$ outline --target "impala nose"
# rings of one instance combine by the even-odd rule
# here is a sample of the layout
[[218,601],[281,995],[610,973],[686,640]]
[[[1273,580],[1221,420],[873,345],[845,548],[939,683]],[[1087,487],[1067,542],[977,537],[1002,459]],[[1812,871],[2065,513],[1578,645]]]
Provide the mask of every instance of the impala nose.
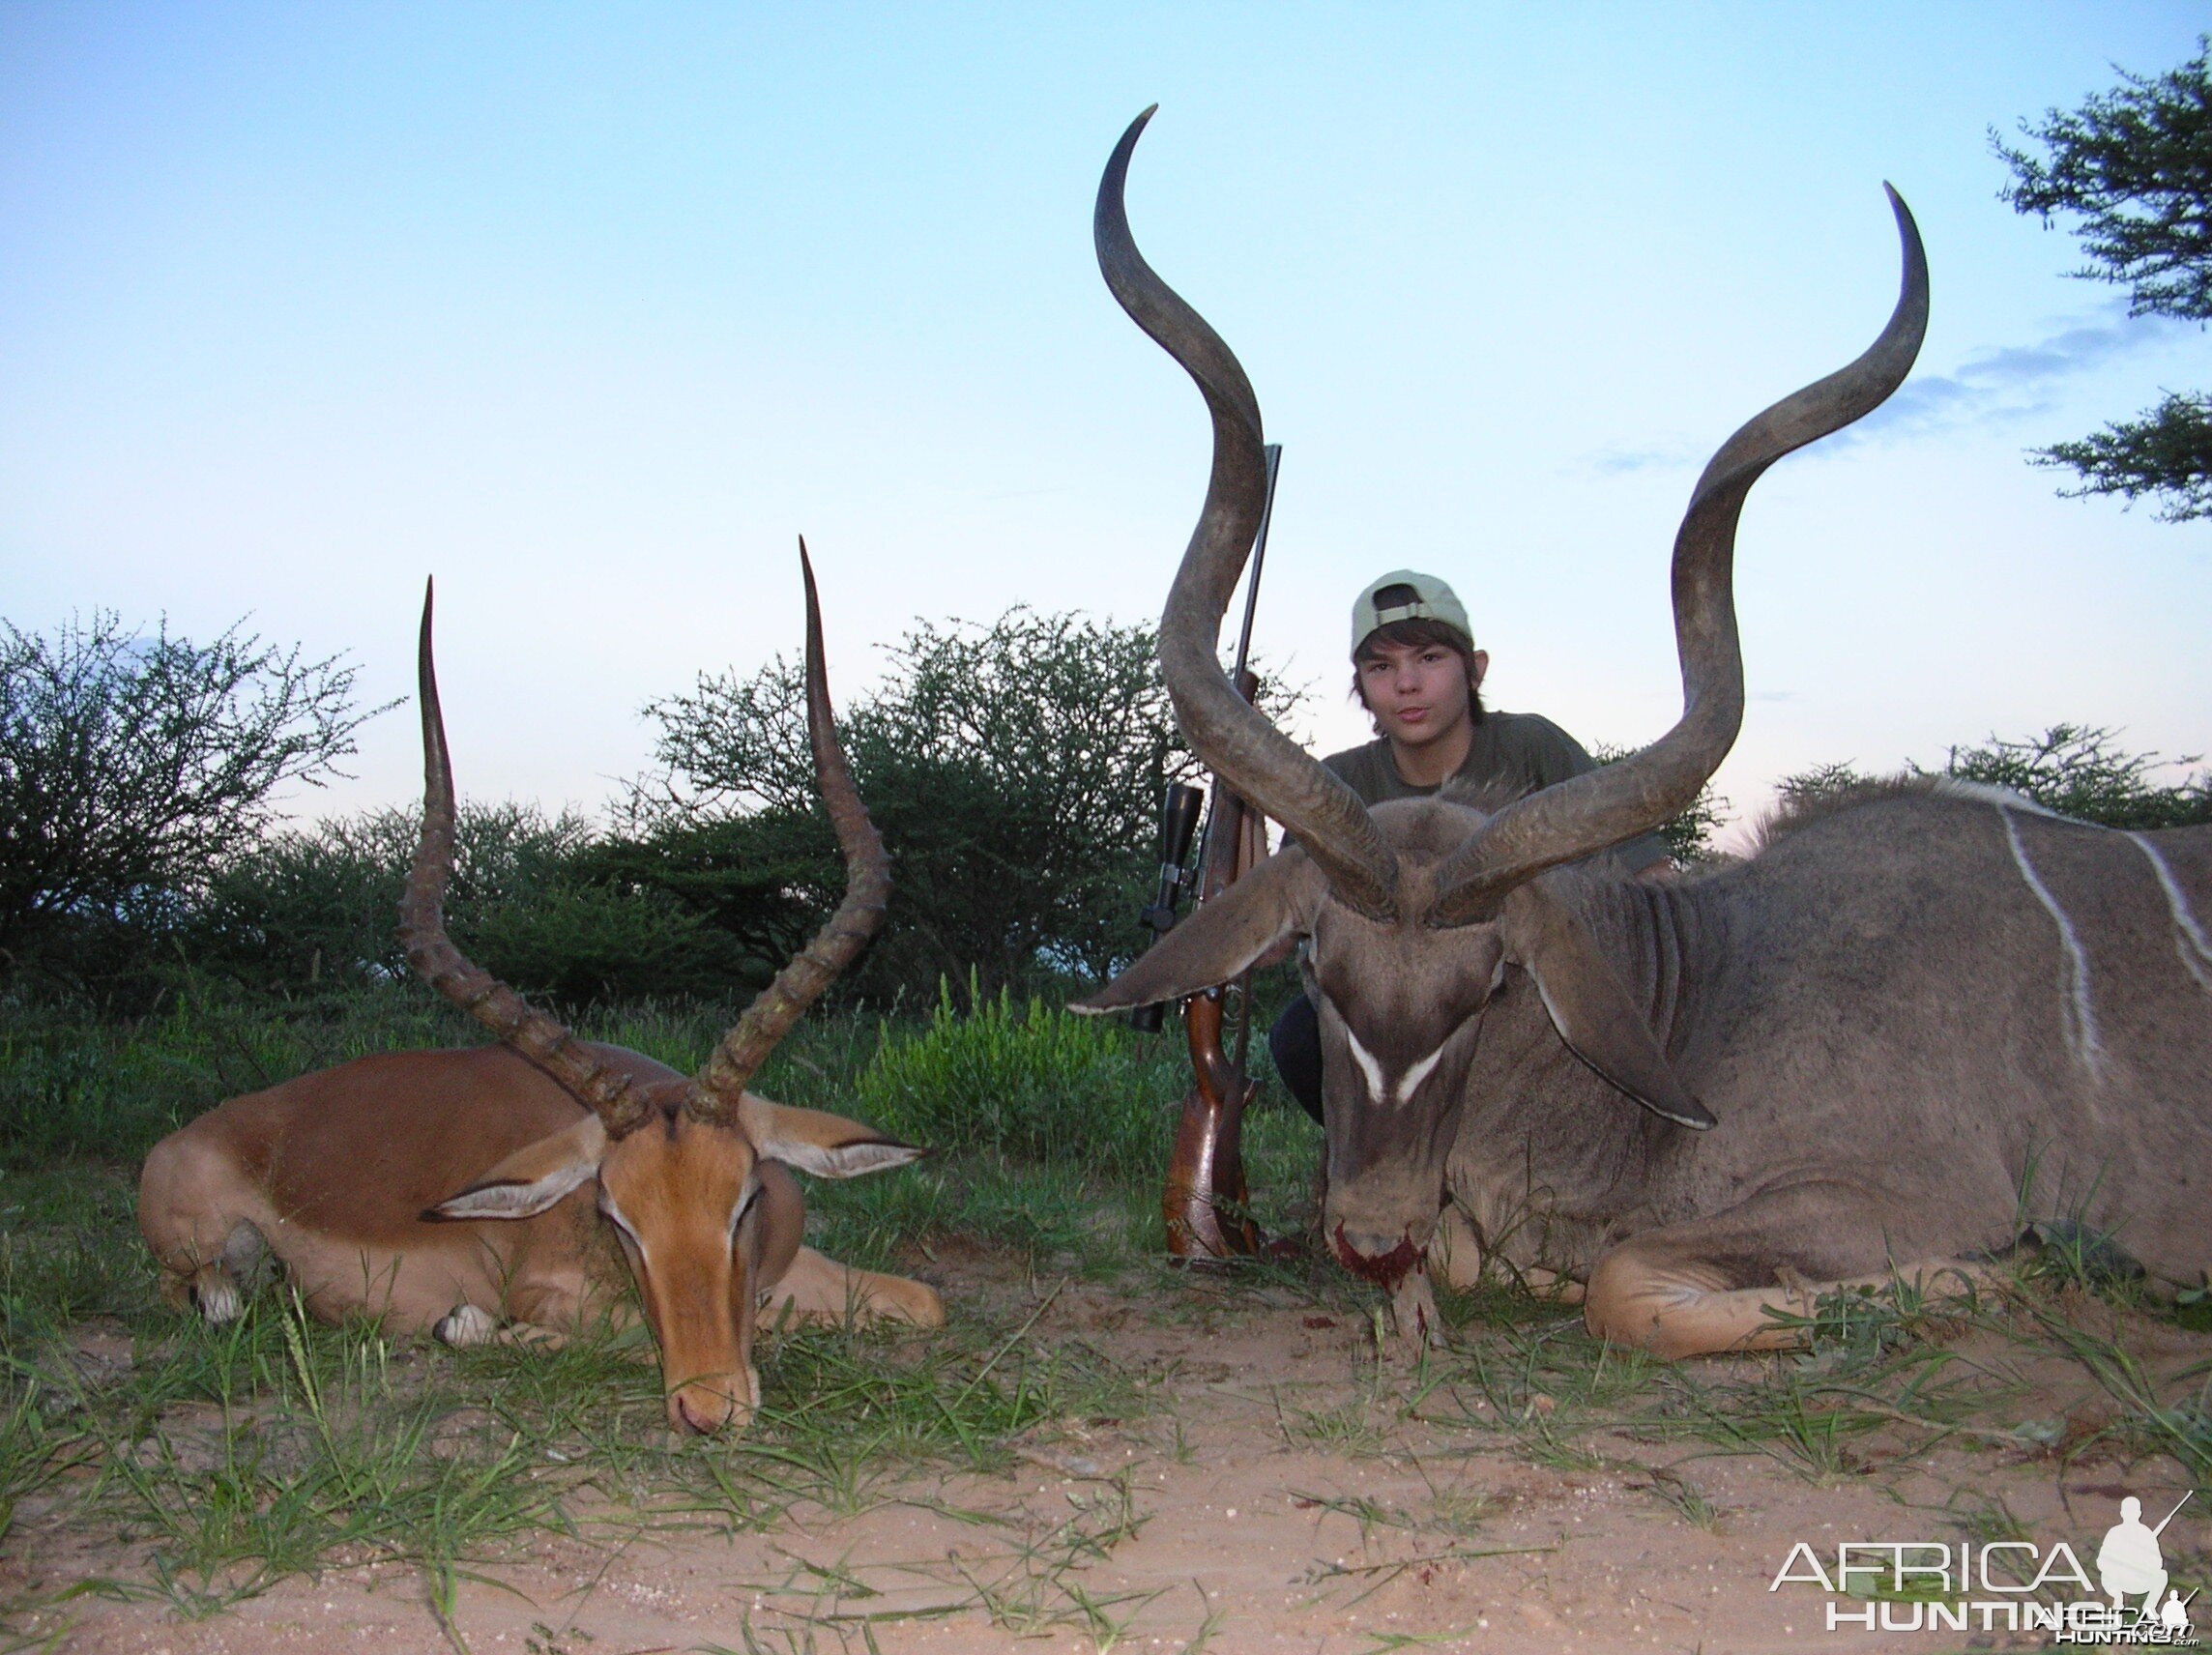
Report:
[[742,1429],[750,1421],[751,1406],[733,1393],[740,1387],[735,1383],[703,1382],[687,1384],[671,1393],[666,1402],[672,1427],[707,1435],[734,1427]]

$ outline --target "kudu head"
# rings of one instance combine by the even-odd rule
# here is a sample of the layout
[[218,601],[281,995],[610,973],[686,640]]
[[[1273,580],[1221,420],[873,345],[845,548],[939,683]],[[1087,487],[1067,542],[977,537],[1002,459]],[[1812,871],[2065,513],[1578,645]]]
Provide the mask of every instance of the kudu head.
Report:
[[1328,1167],[1324,1233],[1341,1263],[1392,1289],[1419,1266],[1441,1206],[1446,1160],[1487,1004],[1510,966],[1529,973],[1562,1040],[1627,1097],[1678,1128],[1710,1129],[1715,1120],[1682,1087],[1648,1024],[1578,919],[1537,876],[1647,831],[1689,804],[1731,748],[1742,718],[1743,685],[1732,590],[1734,527],[1751,485],[1778,458],[1864,416],[1904,381],[1926,329],[1927,271],[1915,225],[1895,190],[1888,192],[1903,245],[1902,295],[1880,337],[1851,365],[1778,402],[1731,436],[1701,476],[1675,539],[1672,586],[1685,708],[1671,731],[1628,759],[1513,800],[1409,800],[1370,808],[1233,690],[1215,656],[1219,624],[1253,540],[1266,494],[1259,404],[1238,363],[1214,331],[1151,271],[1133,243],[1123,201],[1127,164],[1150,109],[1126,131],[1104,171],[1093,227],[1103,276],[1121,305],[1196,381],[1211,416],[1214,453],[1206,503],[1172,587],[1159,630],[1163,673],[1184,735],[1217,779],[1286,828],[1286,848],[1223,896],[1206,905],[1078,1010],[1100,1012],[1179,998],[1229,980],[1280,941],[1300,935],[1321,1023]]
[[745,1091],[746,1084],[785,1032],[859,951],[880,923],[889,887],[888,858],[861,802],[837,741],[828,694],[817,593],[802,540],[808,724],[817,774],[847,865],[848,892],[827,925],[753,1002],[696,1076],[649,1084],[619,1070],[459,953],[445,934],[442,906],[454,854],[454,794],[432,661],[430,595],[426,592],[419,661],[425,757],[425,816],[401,909],[401,935],[414,970],[567,1089],[588,1110],[575,1124],[517,1150],[424,1215],[447,1220],[526,1219],[590,1181],[596,1180],[598,1210],[615,1225],[659,1352],[671,1425],[704,1431],[747,1424],[760,1395],[752,1352],[759,1291],[781,1276],[799,1248],[804,1212],[790,1168],[838,1178],[903,1165],[922,1152],[830,1114],[779,1106]]

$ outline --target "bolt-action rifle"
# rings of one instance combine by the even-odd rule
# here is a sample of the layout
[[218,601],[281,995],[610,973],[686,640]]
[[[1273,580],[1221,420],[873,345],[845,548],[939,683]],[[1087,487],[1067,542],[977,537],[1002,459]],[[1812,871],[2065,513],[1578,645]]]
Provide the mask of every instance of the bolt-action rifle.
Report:
[[[1263,1241],[1246,1211],[1248,1196],[1240,1150],[1241,1117],[1256,1086],[1246,1076],[1249,1019],[1248,972],[1227,984],[1192,997],[1183,1005],[1194,1080],[1181,1110],[1161,1201],[1169,1254],[1175,1259],[1221,1259],[1259,1252]],[[1171,783],[1163,808],[1161,884],[1158,897],[1142,917],[1160,936],[1175,924],[1177,900],[1192,885],[1201,905],[1219,896],[1266,856],[1266,821],[1216,775],[1196,873],[1183,871],[1199,805],[1200,790]],[[1250,647],[1281,450],[1272,443],[1266,448],[1266,494],[1254,544],[1233,683],[1247,703],[1257,698],[1258,680],[1249,667]],[[1153,1005],[1131,1015],[1139,1028],[1159,1029],[1161,1008]]]
[[[1185,867],[1206,797],[1204,789],[1173,781],[1166,786],[1161,814],[1159,884],[1152,903],[1140,912],[1140,922],[1153,933],[1154,941],[1166,935],[1177,924],[1181,897],[1197,881],[1197,872]],[[1130,1026],[1141,1032],[1157,1032],[1163,1028],[1165,1002],[1133,1008],[1127,1015]]]

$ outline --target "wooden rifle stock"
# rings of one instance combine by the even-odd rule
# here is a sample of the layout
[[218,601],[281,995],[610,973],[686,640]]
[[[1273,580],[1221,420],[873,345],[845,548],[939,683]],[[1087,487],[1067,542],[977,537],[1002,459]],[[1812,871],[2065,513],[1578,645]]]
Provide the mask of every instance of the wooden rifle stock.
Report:
[[[1193,1085],[1182,1105],[1163,1192],[1162,1207],[1169,1256],[1179,1260],[1217,1260],[1258,1253],[1264,1240],[1248,1214],[1248,1194],[1240,1148],[1241,1117],[1257,1086],[1245,1074],[1249,1029],[1249,972],[1232,982],[1190,998],[1184,1004],[1185,1031],[1193,1068]],[[1217,776],[1201,857],[1198,895],[1201,904],[1219,896],[1266,856],[1266,822]],[[1266,446],[1267,493],[1256,539],[1234,682],[1237,693],[1251,703],[1259,684],[1248,666],[1251,633],[1280,456],[1280,445]]]
[[[1256,1088],[1245,1072],[1249,1027],[1248,973],[1232,982],[1192,997],[1184,1003],[1185,1030],[1194,1082],[1182,1105],[1163,1193],[1162,1209],[1170,1257],[1180,1259],[1221,1259],[1257,1253],[1262,1238],[1247,1214],[1248,1191],[1240,1151],[1241,1117]],[[1265,855],[1265,822],[1217,779],[1200,871],[1200,903],[1222,894]],[[1256,687],[1247,672],[1237,686],[1248,693]]]

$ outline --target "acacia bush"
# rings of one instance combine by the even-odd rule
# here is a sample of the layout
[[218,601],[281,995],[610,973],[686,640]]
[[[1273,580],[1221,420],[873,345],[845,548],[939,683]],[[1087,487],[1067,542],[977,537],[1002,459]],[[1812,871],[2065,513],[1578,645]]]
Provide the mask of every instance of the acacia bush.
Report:
[[[532,805],[464,803],[457,810],[455,868],[446,903],[448,929],[466,954],[526,993],[569,1009],[596,1002],[660,998],[718,998],[764,983],[772,970],[749,961],[739,942],[663,889],[620,876],[618,851],[588,819],[570,811],[549,817]],[[406,978],[408,968],[396,933],[397,904],[419,828],[414,812],[390,808],[275,834],[218,872],[184,932],[193,967],[261,991],[295,995]]]
[[[2049,226],[2059,214],[2072,218],[2087,262],[2073,276],[2127,287],[2130,316],[2168,316],[2203,325],[2212,315],[2212,37],[2199,36],[2197,56],[2160,75],[2121,72],[2117,88],[2089,95],[2077,110],[2048,109],[2042,119],[2019,124],[2026,145],[2012,146],[1993,130],[1992,146],[2012,173],[1999,196]],[[2176,523],[2212,517],[2212,396],[2197,391],[2166,392],[2156,408],[2085,436],[2033,451],[2031,463],[2074,471],[2081,486],[2059,490],[2069,497],[2108,495],[2155,501],[2159,519]]]
[[43,636],[0,621],[0,956],[14,972],[43,972],[73,983],[105,984],[142,974],[175,923],[203,898],[209,872],[255,847],[275,817],[275,795],[287,783],[320,786],[354,748],[353,733],[372,713],[353,711],[353,669],[335,657],[310,662],[232,626],[204,647],[169,634],[164,620],[150,637],[105,610]]
[[[1130,961],[1145,941],[1135,921],[1157,872],[1157,813],[1163,787],[1197,770],[1171,715],[1150,628],[1015,607],[990,624],[919,623],[890,653],[891,671],[874,693],[849,704],[839,723],[859,787],[894,857],[894,884],[887,925],[845,990],[870,1000],[930,1002],[940,979],[975,976],[985,998],[1005,986],[1041,987],[1062,973],[1101,979]],[[749,942],[802,940],[842,895],[844,873],[815,791],[798,663],[780,658],[751,677],[713,676],[647,710],[661,722],[658,772],[633,786],[627,808],[631,847],[612,856],[702,912],[717,912]],[[1266,705],[1280,718],[1299,698],[1279,693]]]
[[2132,754],[2116,747],[2114,730],[2061,723],[2038,736],[2016,741],[1992,737],[1986,745],[1951,749],[1944,769],[1947,774],[2010,788],[2060,814],[2116,828],[2141,830],[2212,823],[2212,772],[2201,771],[2163,785],[2152,778],[2159,769],[2197,763],[2193,756],[2166,762],[2157,752]]
[[[1992,736],[1984,745],[1951,747],[1939,771],[1907,763],[1905,775],[1944,775],[2009,788],[2043,807],[2075,819],[2123,830],[2142,830],[2212,823],[2212,771],[2199,770],[2164,783],[2156,779],[2158,772],[2197,763],[2194,755],[2168,761],[2156,752],[2131,753],[2117,746],[2117,732],[2108,728],[2060,723],[2037,736],[2016,740]],[[1847,760],[1820,766],[1782,778],[1777,789],[1785,803],[1801,805],[1880,778]]]
[[[1725,822],[1730,801],[1707,781],[1688,807],[1654,829],[1666,846],[1671,859],[1677,868],[1691,868],[1711,859],[1715,853],[1714,836]],[[1590,750],[1600,766],[1617,763],[1642,749],[1600,742]]]

